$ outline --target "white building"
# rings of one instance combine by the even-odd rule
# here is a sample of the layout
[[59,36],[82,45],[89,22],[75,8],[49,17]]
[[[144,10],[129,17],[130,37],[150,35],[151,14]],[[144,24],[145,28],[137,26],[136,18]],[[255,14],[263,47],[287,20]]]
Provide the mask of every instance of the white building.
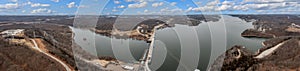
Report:
[[24,30],[25,29],[16,29],[14,30],[7,30],[0,33],[1,36],[2,34],[2,37],[11,36],[15,36],[22,33]]
[[131,66],[122,66],[124,69],[129,70],[133,70],[135,68]]

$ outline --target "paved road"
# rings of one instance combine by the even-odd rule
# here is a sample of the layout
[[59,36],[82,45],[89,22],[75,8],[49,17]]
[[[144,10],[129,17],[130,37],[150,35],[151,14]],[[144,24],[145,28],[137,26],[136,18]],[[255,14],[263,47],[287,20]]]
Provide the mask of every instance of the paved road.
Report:
[[59,59],[48,53],[41,50],[36,42],[36,40],[32,39],[31,38],[32,43],[33,41],[34,47],[31,48],[35,49],[38,50],[38,51],[43,53],[55,60],[65,67],[66,71],[72,71],[72,70],[69,66]]
[[275,51],[275,50],[281,46],[286,42],[288,41],[284,41],[271,48],[264,51],[255,57],[256,58],[262,58],[270,54]]
[[155,33],[157,29],[165,25],[161,24],[156,26],[155,26],[153,30],[153,33],[149,40],[150,41],[151,41],[150,45],[147,52],[146,59],[144,65],[145,71],[151,71],[151,69],[149,67],[149,63],[151,62],[152,58],[153,51],[154,49],[155,37]]

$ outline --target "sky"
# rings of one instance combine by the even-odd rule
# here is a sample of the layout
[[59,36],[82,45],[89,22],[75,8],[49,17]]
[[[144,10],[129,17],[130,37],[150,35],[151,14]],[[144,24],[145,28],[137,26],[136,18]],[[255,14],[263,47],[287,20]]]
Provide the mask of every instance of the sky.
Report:
[[0,15],[72,15],[83,14],[106,15],[141,15],[139,14],[154,15],[158,14],[161,15],[165,15],[188,14],[300,14],[300,0],[0,0]]

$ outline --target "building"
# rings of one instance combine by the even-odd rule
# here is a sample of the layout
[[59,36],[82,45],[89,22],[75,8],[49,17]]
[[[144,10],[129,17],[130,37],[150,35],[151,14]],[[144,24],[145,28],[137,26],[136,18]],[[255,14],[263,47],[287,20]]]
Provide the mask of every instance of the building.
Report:
[[143,34],[147,34],[151,32],[151,30],[149,30],[149,26],[147,25],[141,24],[143,25],[137,26],[137,30],[141,33]]
[[4,37],[17,36],[18,36],[23,33],[24,29],[16,29],[14,30],[7,30],[0,33],[1,36]]
[[122,66],[124,69],[129,70],[133,70],[135,68],[131,66]]

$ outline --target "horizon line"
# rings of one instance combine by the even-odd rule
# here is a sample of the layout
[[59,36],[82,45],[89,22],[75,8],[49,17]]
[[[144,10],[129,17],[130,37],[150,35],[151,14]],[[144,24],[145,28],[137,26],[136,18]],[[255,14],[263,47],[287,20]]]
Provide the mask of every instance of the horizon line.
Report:
[[[300,14],[185,14],[188,15],[300,15]],[[81,16],[79,15],[74,15],[76,14],[72,15],[37,15],[39,14],[33,15],[27,15],[23,14],[25,15],[0,15],[1,16]],[[113,14],[111,15],[97,15],[100,16],[122,16],[122,15]],[[139,15],[138,15],[126,14],[128,15],[123,15],[126,16],[139,16]],[[140,14],[140,17],[141,16],[145,16],[147,14]],[[85,15],[95,16],[96,15],[86,14]],[[163,16],[173,16],[171,15],[160,15]],[[175,16],[177,15],[172,15]]]

